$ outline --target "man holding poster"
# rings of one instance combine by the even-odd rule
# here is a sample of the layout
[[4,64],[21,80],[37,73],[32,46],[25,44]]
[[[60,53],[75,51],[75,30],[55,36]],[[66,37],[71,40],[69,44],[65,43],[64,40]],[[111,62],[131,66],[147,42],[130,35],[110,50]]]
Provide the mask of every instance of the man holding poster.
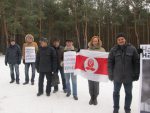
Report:
[[22,84],[25,85],[29,83],[29,70],[30,64],[32,68],[32,72],[31,85],[34,85],[35,71],[35,65],[36,55],[38,48],[37,43],[32,41],[34,41],[34,38],[31,34],[27,34],[25,37],[25,43],[23,44],[23,48],[22,52],[23,56],[23,62],[25,65],[25,82]]
[[77,77],[74,73],[75,66],[76,54],[76,50],[74,46],[73,45],[73,41],[71,40],[66,40],[66,45],[64,49],[64,70],[66,82],[66,86],[67,94],[66,96],[69,97],[71,94],[70,81],[70,77],[72,81],[72,87],[74,100],[78,100],[77,93]]
[[126,38],[124,34],[123,33],[119,33],[116,37],[117,43],[117,45],[112,48],[109,54],[108,61],[109,79],[114,82],[114,88],[113,97],[114,105],[114,109],[113,113],[117,113],[119,112],[119,108],[120,90],[122,85],[124,86],[125,92],[125,106],[124,104],[125,113],[131,113],[131,109],[130,108],[132,100],[132,82],[138,80],[139,76],[139,56],[137,51],[135,47],[130,44],[127,44],[126,42]]

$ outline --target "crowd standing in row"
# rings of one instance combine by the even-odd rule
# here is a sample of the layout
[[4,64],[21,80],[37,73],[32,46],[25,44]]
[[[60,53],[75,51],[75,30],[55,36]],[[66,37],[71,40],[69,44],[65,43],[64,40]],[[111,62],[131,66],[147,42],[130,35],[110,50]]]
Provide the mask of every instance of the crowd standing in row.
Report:
[[[56,38],[52,41],[52,45],[49,45],[47,38],[41,38],[39,47],[38,47],[36,42],[34,42],[34,38],[31,34],[27,34],[25,38],[25,43],[24,43],[22,51],[22,56],[20,46],[16,44],[14,37],[10,39],[10,45],[7,49],[6,52],[5,61],[5,65],[9,64],[10,70],[11,79],[10,83],[12,83],[16,81],[17,84],[19,84],[19,66],[21,63],[21,57],[23,60],[24,65],[25,63],[25,82],[22,84],[25,85],[29,83],[29,68],[31,65],[32,69],[31,85],[34,85],[35,72],[35,68],[39,74],[38,89],[38,91],[37,96],[41,96],[43,93],[43,87],[44,77],[46,76],[47,81],[46,92],[47,96],[50,96],[51,90],[52,85],[51,84],[53,80],[52,79],[53,76],[58,75],[59,71],[61,75],[63,89],[64,93],[68,93],[66,95],[68,98],[72,92],[74,100],[78,100],[77,91],[77,76],[72,73],[64,73],[63,60],[63,56],[64,52],[69,51],[77,51],[73,44],[73,40],[68,39],[65,43],[65,47],[60,46],[60,40]],[[114,109],[113,113],[118,113],[119,111],[119,104],[120,90],[123,83],[125,90],[126,97],[125,95],[125,103],[124,108],[126,113],[131,113],[131,108],[130,108],[132,100],[132,85],[133,81],[135,81],[139,79],[139,55],[136,49],[133,45],[127,43],[126,38],[126,37],[123,33],[119,33],[116,38],[117,45],[114,46],[110,51],[108,59],[108,68],[109,78],[114,84],[113,100],[114,104]],[[91,98],[89,102],[90,105],[98,105],[97,98],[99,94],[99,82],[88,80],[89,88],[89,93]],[[102,46],[102,42],[99,36],[93,36],[90,41],[88,45],[88,49],[92,51],[96,51],[105,52],[105,50]],[[35,51],[36,56],[36,60],[33,62],[28,62],[25,60],[25,56],[27,51],[24,49],[27,47],[33,47]],[[53,93],[56,93],[58,90],[58,84],[54,85],[54,89]],[[72,86],[72,91],[71,93],[70,80],[71,78]],[[16,73],[14,75],[14,68]]]

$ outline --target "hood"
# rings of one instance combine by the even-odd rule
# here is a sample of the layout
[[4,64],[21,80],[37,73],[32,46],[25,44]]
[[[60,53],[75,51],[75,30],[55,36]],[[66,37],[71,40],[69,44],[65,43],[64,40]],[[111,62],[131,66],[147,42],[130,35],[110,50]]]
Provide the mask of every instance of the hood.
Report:
[[100,39],[99,42],[97,46],[95,48],[90,40],[89,44],[88,42],[88,47],[91,49],[98,49],[102,47],[102,41]]
[[33,41],[31,42],[34,42],[34,38],[33,35],[29,34],[28,33],[25,37],[25,42],[28,43],[27,38],[30,37],[31,37]]

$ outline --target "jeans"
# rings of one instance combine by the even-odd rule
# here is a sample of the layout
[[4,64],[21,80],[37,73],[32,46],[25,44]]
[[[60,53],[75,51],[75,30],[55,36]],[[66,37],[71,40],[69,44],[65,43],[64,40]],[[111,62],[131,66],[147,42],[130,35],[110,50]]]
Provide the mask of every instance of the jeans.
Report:
[[[64,90],[66,90],[66,82],[64,72],[63,66],[62,68],[61,66],[57,72],[57,74],[59,70],[60,72],[62,81],[63,89]],[[58,90],[58,85],[54,86],[54,89],[57,90]]]
[[66,83],[66,89],[67,93],[71,94],[70,81],[70,76],[72,81],[72,82],[73,96],[77,96],[77,76],[72,73],[65,73]]
[[130,108],[132,100],[132,82],[127,83],[115,82],[114,83],[114,90],[113,95],[114,105],[114,109],[118,110],[119,108],[120,93],[120,91],[122,84],[124,85],[125,93],[125,103],[124,107],[125,111],[130,111],[131,109]]
[[45,75],[46,76],[47,82],[46,89],[46,93],[49,94],[50,94],[51,90],[51,78],[52,74],[49,72],[40,72],[39,77],[38,87],[38,91],[39,93],[43,93],[43,89],[44,85],[43,87],[44,79]]
[[31,82],[34,82],[35,74],[35,63],[25,63],[25,82],[29,82],[29,68],[31,64],[32,70],[32,75]]
[[19,65],[17,64],[9,64],[10,69],[10,73],[11,79],[13,82],[15,79],[14,73],[14,69],[15,69],[16,77],[16,81],[19,82]]

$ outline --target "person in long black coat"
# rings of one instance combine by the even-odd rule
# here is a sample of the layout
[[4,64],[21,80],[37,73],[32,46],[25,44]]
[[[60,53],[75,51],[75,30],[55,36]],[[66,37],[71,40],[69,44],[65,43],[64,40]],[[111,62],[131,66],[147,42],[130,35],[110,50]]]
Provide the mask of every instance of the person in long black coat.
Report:
[[39,71],[39,78],[38,87],[38,91],[37,96],[41,96],[43,93],[43,86],[44,78],[46,75],[47,81],[46,92],[47,96],[50,96],[51,88],[51,78],[57,70],[57,59],[56,52],[53,47],[48,46],[48,40],[46,38],[42,38],[44,39],[41,42],[41,46],[38,51],[37,53],[36,60],[36,68],[38,73]]

